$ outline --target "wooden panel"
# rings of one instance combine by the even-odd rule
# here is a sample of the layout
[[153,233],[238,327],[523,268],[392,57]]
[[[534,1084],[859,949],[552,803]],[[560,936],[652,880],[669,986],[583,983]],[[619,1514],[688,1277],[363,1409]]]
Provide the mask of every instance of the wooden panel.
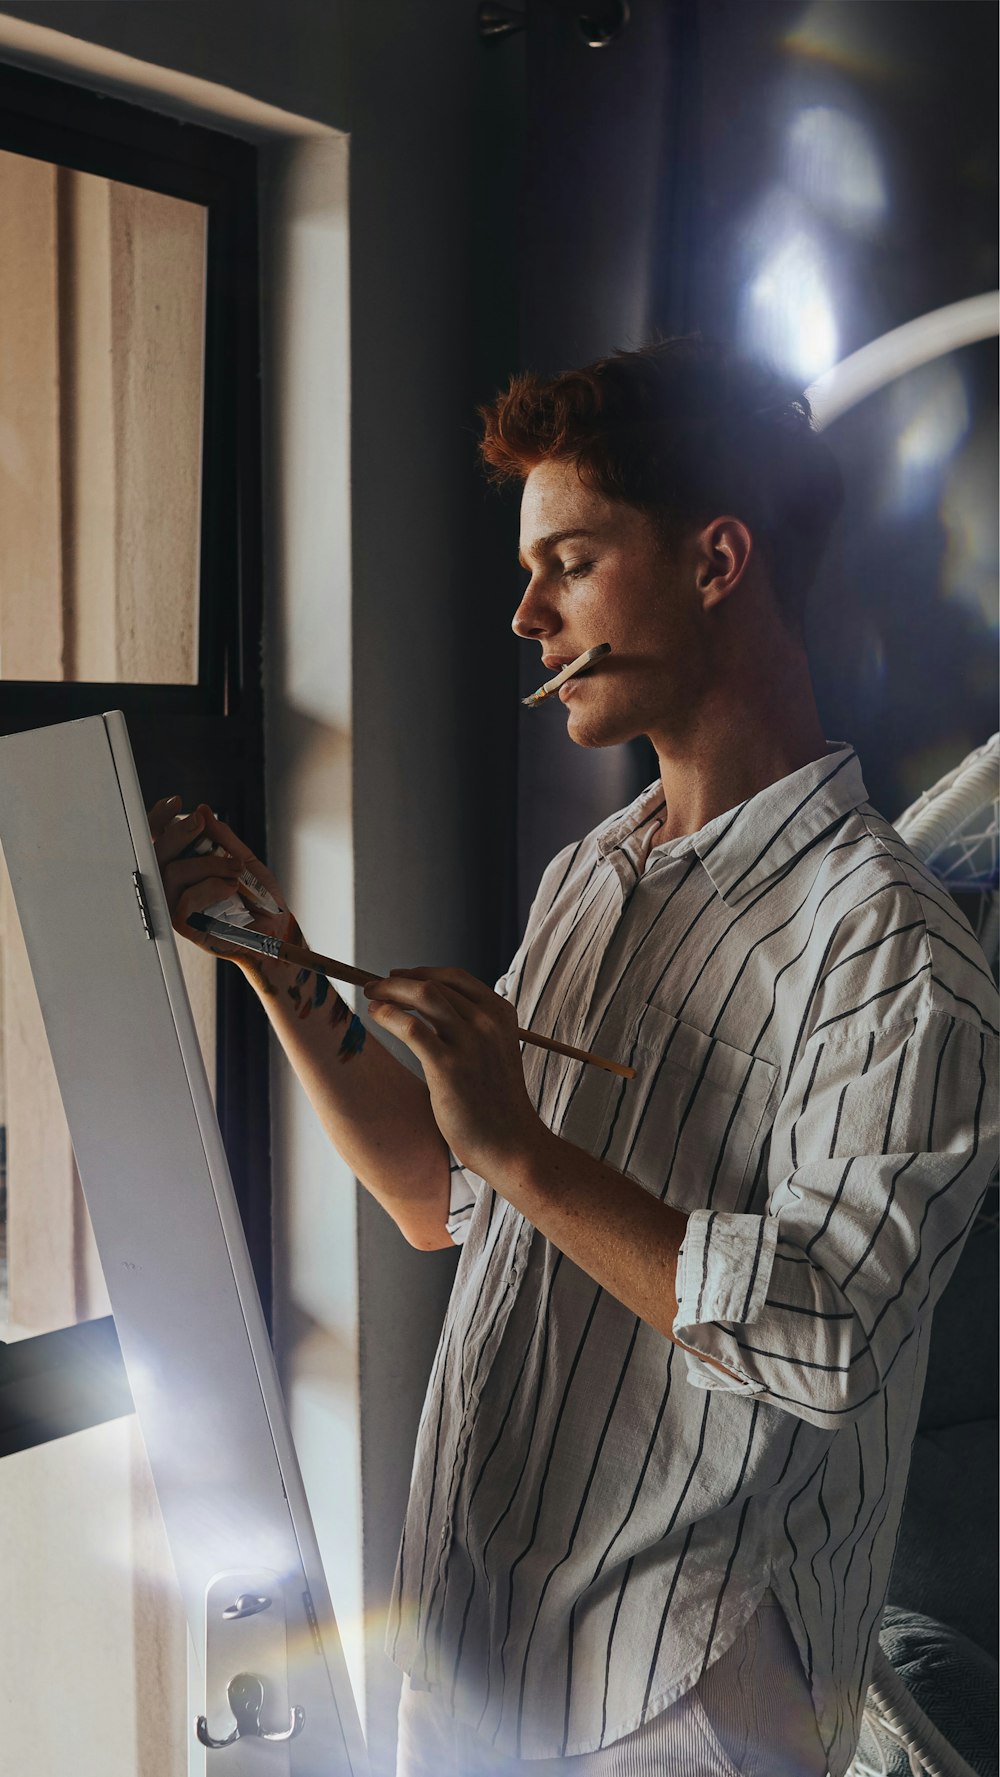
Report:
[[205,242],[205,211],[199,206],[133,186],[115,183],[108,186],[114,441],[117,518],[114,540],[116,679],[134,682],[193,683],[197,677],[197,640]]
[[76,1321],[78,1300],[74,1214],[75,1185],[71,1145],[43,1021],[6,872],[0,866],[0,946],[3,962],[1,1056],[6,1106],[8,1194],[7,1202],[8,1326],[2,1337],[48,1332]]
[[61,678],[63,674],[60,430],[56,189],[56,170],[48,164],[0,150],[0,675],[6,678]]

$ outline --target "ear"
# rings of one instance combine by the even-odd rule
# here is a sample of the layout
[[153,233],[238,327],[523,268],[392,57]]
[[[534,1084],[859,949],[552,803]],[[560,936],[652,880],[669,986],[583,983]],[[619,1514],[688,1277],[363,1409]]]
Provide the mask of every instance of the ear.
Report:
[[703,610],[707,611],[719,605],[730,596],[744,578],[754,552],[753,536],[747,526],[737,518],[726,516],[714,520],[702,529],[695,540],[697,556],[696,584]]

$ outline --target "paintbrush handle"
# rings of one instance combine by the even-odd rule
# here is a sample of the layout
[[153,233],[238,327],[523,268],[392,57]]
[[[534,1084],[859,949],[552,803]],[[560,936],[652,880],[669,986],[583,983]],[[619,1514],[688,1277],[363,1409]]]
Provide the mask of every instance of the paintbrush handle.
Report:
[[277,959],[311,971],[323,974],[334,980],[362,986],[371,981],[379,978],[378,972],[366,971],[338,960],[321,955],[301,946],[289,943],[280,943],[272,953]]
[[616,1062],[592,1052],[565,1044],[555,1039],[543,1036],[528,1029],[519,1028],[518,1033],[520,1039],[543,1049],[577,1060],[594,1065],[624,1079],[635,1078],[635,1069]]
[[[293,944],[284,943],[279,946],[276,953],[280,960],[323,974],[335,980],[363,986],[370,981],[380,978],[376,972],[365,971]],[[591,1052],[565,1044],[527,1029],[519,1028],[518,1033],[520,1040],[569,1058],[592,1064],[625,1079],[634,1078],[635,1070]]]

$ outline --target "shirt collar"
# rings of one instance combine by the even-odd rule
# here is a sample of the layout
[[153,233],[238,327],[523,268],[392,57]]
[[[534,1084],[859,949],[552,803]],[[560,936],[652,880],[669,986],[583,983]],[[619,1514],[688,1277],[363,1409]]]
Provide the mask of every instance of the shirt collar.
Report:
[[[706,824],[701,830],[654,848],[649,867],[695,851],[720,897],[730,906],[737,905],[846,814],[868,800],[857,752],[846,742],[829,742],[827,754],[769,786]],[[615,863],[612,853],[622,850],[640,872],[644,830],[664,808],[662,786],[657,779],[629,807],[596,831],[598,854]]]

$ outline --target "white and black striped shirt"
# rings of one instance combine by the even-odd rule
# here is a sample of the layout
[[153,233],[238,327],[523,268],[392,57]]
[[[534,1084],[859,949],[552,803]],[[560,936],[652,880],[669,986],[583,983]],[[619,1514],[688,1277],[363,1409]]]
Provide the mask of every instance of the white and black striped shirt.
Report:
[[784,1608],[810,1683],[831,1777],[842,1777],[853,1755],[892,1561],[926,1362],[931,1315],[996,1167],[996,1004],[994,984],[966,920],[870,804],[854,750],[840,746],[689,836],[649,848],[664,803],[659,783],[547,867],[514,965],[499,984],[524,1025],[632,1063],[632,1082],[530,1047],[523,1054],[528,1091],[547,1126],[690,1215],[678,1267],[676,1337],[725,1365],[739,1381],[679,1349],[601,1289],[480,1179],[456,1170],[451,1233],[464,1247],[420,1426],[387,1646],[418,1688],[430,1688],[504,1753],[531,1760],[588,1752],[624,1736],[683,1694],[734,1639],[770,1585]]

